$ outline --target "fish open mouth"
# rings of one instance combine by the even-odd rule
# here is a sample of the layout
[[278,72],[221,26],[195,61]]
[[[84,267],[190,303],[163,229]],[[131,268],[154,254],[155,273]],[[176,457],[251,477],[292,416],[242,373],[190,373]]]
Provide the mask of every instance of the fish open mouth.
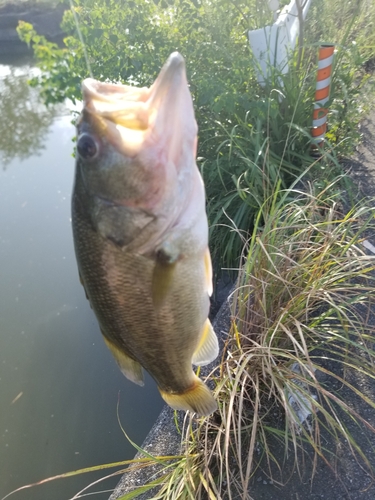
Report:
[[85,79],[82,85],[84,105],[84,111],[91,115],[92,121],[100,124],[100,128],[111,143],[118,149],[129,156],[137,154],[145,140],[148,131],[156,132],[159,137],[178,136],[178,131],[183,129],[181,121],[195,124],[191,132],[196,135],[196,126],[191,98],[186,78],[184,58],[176,51],[170,56],[153,84],[150,88],[139,88],[119,84],[103,83],[91,78]]
[[82,86],[84,101],[84,109],[91,113],[111,121],[120,126],[135,130],[144,130],[148,128],[148,112],[147,99],[151,89],[143,88],[139,89],[125,85],[105,83],[89,78],[83,81]]

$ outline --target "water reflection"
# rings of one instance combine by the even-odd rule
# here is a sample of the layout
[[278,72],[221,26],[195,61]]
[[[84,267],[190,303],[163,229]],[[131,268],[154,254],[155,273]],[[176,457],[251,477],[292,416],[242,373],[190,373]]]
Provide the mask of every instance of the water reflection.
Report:
[[37,91],[29,86],[27,82],[32,75],[33,70],[29,67],[18,68],[10,66],[0,65],[0,161],[4,168],[14,159],[24,160],[30,156],[39,154],[44,147],[45,138],[54,118],[63,111],[63,106],[46,108],[42,103]]
[[[60,116],[60,109],[43,110],[39,100],[25,86],[27,68],[2,70],[5,79],[11,75],[21,79],[22,83],[14,82],[17,96],[23,87],[31,100],[22,104],[14,103],[13,115],[9,116],[12,98],[8,96],[8,117],[2,116],[1,134],[7,133],[10,143],[15,137],[18,144],[23,142],[22,131],[34,137],[34,143],[20,153],[14,145],[8,145],[8,168],[0,170],[0,499],[15,488],[70,470],[132,458],[136,452],[123,436],[117,420],[116,407],[120,391],[120,418],[125,429],[137,444],[141,444],[158,415],[163,404],[153,381],[147,376],[145,388],[139,388],[123,377],[102,339],[98,325],[79,282],[74,253],[70,217],[70,201],[74,169],[71,140],[75,133],[69,115]],[[84,475],[22,491],[10,498],[16,500],[66,500],[98,476]],[[43,119],[35,119],[39,125],[39,136],[22,122],[23,116],[36,111]],[[98,500],[108,500],[109,492],[92,497]],[[7,92],[12,93],[9,77],[6,86]],[[30,119],[30,128],[36,128],[35,123]]]

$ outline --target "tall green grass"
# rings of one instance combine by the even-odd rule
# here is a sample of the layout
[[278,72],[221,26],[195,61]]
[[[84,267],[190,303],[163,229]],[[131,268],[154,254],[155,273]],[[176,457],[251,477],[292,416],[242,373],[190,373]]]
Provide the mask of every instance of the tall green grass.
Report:
[[209,221],[211,228],[210,240],[214,258],[228,267],[238,267],[243,241],[247,239],[254,225],[254,219],[265,201],[272,193],[279,182],[285,188],[289,186],[311,162],[310,149],[311,141],[309,129],[310,125],[310,110],[312,106],[314,77],[310,68],[303,75],[296,71],[296,59],[294,57],[291,70],[286,76],[273,72],[274,79],[284,83],[281,88],[270,86],[263,90],[263,96],[258,96],[244,117],[236,116],[236,124],[229,130],[222,124],[221,129],[223,140],[219,147],[215,161],[205,163],[202,169],[207,191]]
[[249,237],[259,210],[279,182],[286,189],[307,167],[311,161],[310,155],[312,118],[316,79],[318,46],[322,43],[334,43],[336,48],[330,95],[326,149],[331,155],[325,157],[325,167],[337,174],[339,167],[339,160],[353,152],[360,138],[358,122],[374,100],[374,85],[365,69],[367,61],[375,56],[375,5],[367,0],[345,3],[334,1],[329,3],[318,0],[311,8],[304,29],[305,36],[301,42],[302,52],[299,61],[299,48],[291,55],[288,74],[283,75],[271,67],[269,80],[264,87],[260,87],[253,76],[253,87],[249,92],[249,100],[237,106],[229,122],[216,121],[214,139],[216,145],[215,154],[203,145],[202,150],[201,167],[207,190],[209,220],[211,227],[211,247],[214,258],[222,266],[238,269],[243,241]]

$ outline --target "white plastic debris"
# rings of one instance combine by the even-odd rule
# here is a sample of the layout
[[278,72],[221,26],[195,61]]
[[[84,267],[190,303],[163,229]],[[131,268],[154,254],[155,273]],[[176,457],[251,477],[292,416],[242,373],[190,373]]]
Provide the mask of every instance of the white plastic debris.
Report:
[[367,249],[371,251],[371,252],[375,254],[375,246],[370,243],[370,241],[366,240],[363,241],[363,246]]
[[[309,416],[312,415],[312,410],[313,404],[312,399],[316,400],[318,396],[311,394],[310,385],[297,378],[292,379],[293,386],[297,386],[302,389],[292,388],[289,385],[284,389],[290,405],[293,410],[295,419],[294,424],[298,432],[300,432],[304,424],[311,430],[310,424],[308,420]],[[302,364],[296,362],[292,364],[291,371],[300,375],[306,375],[307,371],[300,365]]]
[[[281,12],[277,16],[277,9],[273,10],[278,2],[269,1],[270,10],[274,11],[277,17],[273,25],[254,30],[248,31],[248,36],[254,57],[257,62],[255,69],[257,74],[257,78],[260,85],[264,86],[275,68],[283,74],[287,73],[289,68],[288,63],[291,51],[294,49],[300,30],[297,4],[296,0],[292,0],[289,4],[283,8]],[[303,17],[305,19],[312,0],[305,0],[301,2]]]

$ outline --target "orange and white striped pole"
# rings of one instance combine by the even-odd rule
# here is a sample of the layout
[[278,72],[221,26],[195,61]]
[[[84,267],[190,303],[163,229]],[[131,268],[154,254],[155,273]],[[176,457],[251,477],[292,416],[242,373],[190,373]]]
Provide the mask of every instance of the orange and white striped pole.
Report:
[[334,45],[322,45],[319,49],[319,54],[317,78],[313,116],[313,126],[312,130],[313,144],[320,148],[324,145],[324,140],[327,129],[327,118],[328,108],[325,106],[329,99],[332,67],[334,50]]

